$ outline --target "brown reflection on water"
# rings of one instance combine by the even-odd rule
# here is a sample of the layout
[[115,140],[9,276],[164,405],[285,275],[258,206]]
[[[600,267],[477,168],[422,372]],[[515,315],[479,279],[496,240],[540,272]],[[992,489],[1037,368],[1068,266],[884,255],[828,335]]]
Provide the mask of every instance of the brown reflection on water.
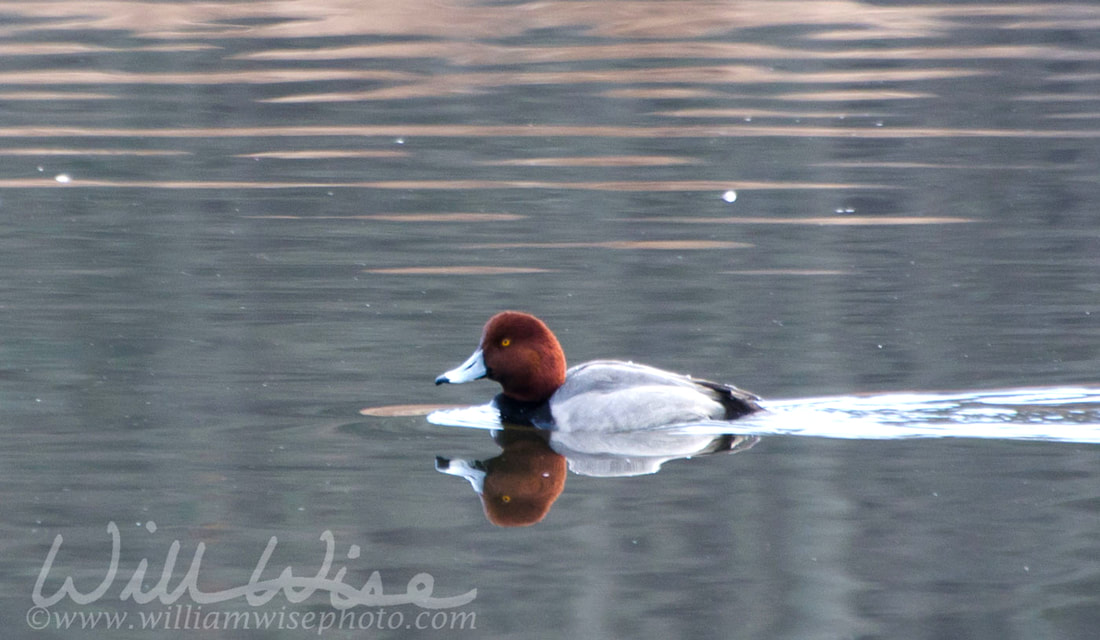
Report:
[[363,415],[381,417],[398,417],[421,416],[427,415],[434,411],[461,407],[466,405],[413,404],[405,404],[401,405],[389,405],[360,408],[359,413]]
[[698,250],[748,248],[754,246],[748,243],[721,241],[693,240],[655,240],[653,241],[612,241],[590,242],[543,242],[489,243],[473,243],[460,246],[466,249],[501,249],[524,248],[593,248],[626,249],[673,250]]
[[731,98],[737,97],[714,90],[671,87],[656,87],[654,88],[634,88],[612,89],[601,92],[603,97],[626,99],[639,99],[650,100],[704,98],[720,96]]
[[[1040,44],[927,44],[911,38],[935,38],[951,32],[963,19],[994,19],[1005,29],[1052,29],[1063,23],[1078,28],[1100,20],[1100,6],[1050,4],[877,6],[846,0],[776,3],[763,0],[735,2],[609,0],[485,5],[448,0],[413,0],[396,4],[377,0],[273,0],[242,3],[161,3],[63,0],[49,3],[4,2],[4,12],[19,19],[0,26],[0,35],[11,36],[45,30],[60,41],[0,42],[0,56],[94,56],[102,54],[217,50],[226,38],[263,43],[265,39],[300,38],[311,45],[226,54],[245,69],[138,71],[106,68],[56,68],[0,72],[2,85],[289,85],[283,95],[254,97],[260,102],[310,103],[452,97],[518,86],[645,85],[598,88],[602,96],[626,99],[674,99],[736,96],[706,88],[711,86],[895,84],[974,76],[991,72],[954,61],[999,60],[1074,62],[1100,59],[1100,53],[1085,48]],[[934,97],[933,93],[889,86],[880,88],[822,87],[821,91],[797,91],[777,96],[784,100],[891,100]],[[703,38],[737,30],[779,27],[805,29],[803,40],[831,43],[820,47],[796,47],[748,41],[710,41]],[[502,44],[504,38],[552,29],[569,29],[602,42],[549,46]],[[760,110],[749,113],[680,109],[659,114],[677,117],[841,117],[850,114]],[[416,72],[363,68],[355,60],[445,60],[450,68]],[[861,135],[780,127],[775,131],[652,132],[658,136],[788,135],[792,136]],[[123,46],[64,40],[66,32],[123,32],[153,41]],[[114,96],[100,92],[83,94],[7,91],[5,99],[106,99]],[[866,136],[1004,135],[994,131],[923,131],[910,129]],[[388,38],[382,42],[329,45],[325,38],[366,36]],[[561,69],[534,66],[602,61],[614,64]],[[1067,71],[1056,77],[1067,81],[1096,79],[1094,74]],[[475,130],[464,133],[426,132],[422,135],[525,135]],[[349,86],[318,91],[311,84],[322,80]],[[556,135],[649,135],[606,131]],[[874,38],[892,45],[867,47],[862,42]],[[871,67],[865,62],[891,61],[903,64]],[[820,61],[854,62],[851,66],[821,65]],[[622,67],[623,60],[653,62]],[[776,60],[807,62],[785,67]]]
[[549,181],[485,180],[420,180],[341,182],[298,182],[142,180],[105,180],[72,175],[62,183],[50,178],[22,178],[0,179],[0,188],[43,188],[48,187],[73,188],[232,189],[368,188],[373,189],[426,190],[531,189],[550,189],[622,192],[683,192],[728,190],[801,189],[816,190],[892,188],[882,185],[835,183],[743,181],[704,181],[700,180],[660,181],[557,182]]
[[436,36],[460,41],[462,37],[507,37],[534,30],[580,27],[595,35],[622,38],[698,37],[725,33],[730,29],[804,25],[835,28],[817,36],[823,39],[931,37],[951,28],[952,20],[965,17],[1014,19],[1013,28],[1077,28],[1100,20],[1100,8],[1088,5],[1014,4],[955,4],[903,6],[877,6],[851,0],[776,3],[770,0],[743,0],[736,2],[597,0],[511,4],[470,4],[453,0],[413,0],[397,3],[375,0],[277,0],[225,3],[156,3],[95,0],[60,2],[5,2],[4,12],[26,19],[4,25],[1,33],[14,33],[41,28],[37,22],[49,21],[51,30],[128,30],[148,38],[179,39],[228,36],[262,38],[353,35],[367,33],[401,36]]
[[467,125],[433,124],[284,126],[165,128],[101,128],[74,126],[22,126],[0,127],[0,138],[88,138],[92,137],[175,138],[233,137],[346,137],[350,136],[421,137],[607,137],[652,139],[665,138],[686,138],[799,137],[863,139],[926,138],[1100,138],[1100,130],[1065,130],[926,127],[769,125],[738,123],[734,124],[700,124],[661,126],[572,125]]
[[200,85],[267,84],[332,80],[358,81],[365,80],[407,80],[417,77],[410,73],[381,70],[315,69],[251,69],[244,71],[166,72],[133,72],[89,70],[61,70],[55,69],[48,72],[35,71],[18,71],[0,72],[0,85],[11,84],[34,85],[131,85]]
[[1100,73],[1096,72],[1065,72],[1063,73],[1054,73],[1049,75],[1048,79],[1054,82],[1092,82],[1100,80]]
[[978,220],[958,217],[931,216],[927,217],[911,216],[885,216],[881,217],[842,215],[836,216],[792,218],[738,217],[707,218],[703,217],[658,218],[654,217],[633,218],[626,220],[632,222],[662,222],[682,224],[751,224],[784,225],[835,226],[879,226],[902,225],[931,225],[973,223]]
[[1048,171],[1068,168],[1052,163],[1047,165],[1037,164],[980,164],[958,163],[907,162],[887,161],[832,161],[816,163],[812,163],[808,166],[821,167],[893,169],[932,169],[955,170],[1018,170],[1022,171],[1041,170]]
[[726,65],[682,67],[654,67],[634,69],[551,71],[516,71],[453,73],[425,78],[402,85],[357,91],[292,94],[260,101],[270,103],[314,103],[377,100],[394,100],[439,97],[455,94],[480,92],[507,86],[580,85],[586,84],[683,83],[741,85],[796,83],[803,84],[853,82],[863,83],[911,82],[985,75],[984,71],[961,69],[901,69],[824,71],[814,72],[786,71],[763,65]]
[[16,44],[0,44],[0,56],[80,55],[85,54],[131,52],[179,52],[198,51],[216,49],[216,45],[193,43],[181,43],[150,45],[143,45],[131,47],[110,47],[83,43],[63,42],[23,42]]
[[886,89],[838,89],[834,90],[824,89],[820,91],[804,92],[790,92],[777,95],[779,99],[794,101],[835,101],[840,102],[863,101],[899,100],[930,98],[936,98],[936,94],[927,92],[909,91]]
[[576,166],[599,167],[638,167],[701,164],[698,159],[691,158],[664,156],[604,156],[600,157],[578,157],[536,158],[496,160],[487,160],[476,163],[487,166],[526,166],[549,167],[572,167]]
[[653,112],[653,114],[667,117],[747,119],[759,117],[794,118],[822,118],[841,119],[849,117],[865,117],[877,115],[881,117],[884,114],[877,114],[846,111],[832,111],[826,112],[744,108],[729,108],[709,109],[695,108]]
[[1096,93],[1028,93],[1010,97],[1013,101],[1040,102],[1055,101],[1060,102],[1073,101],[1077,102],[1086,101],[1100,101],[1100,94]]
[[59,91],[2,91],[0,95],[0,100],[16,101],[50,101],[73,100],[110,100],[119,99],[117,95],[99,92],[83,92],[79,93]]
[[242,54],[234,58],[247,60],[312,61],[370,59],[446,58],[453,63],[468,65],[530,64],[542,63],[649,59],[660,60],[708,59],[720,60],[727,59],[750,60],[757,59],[872,60],[955,60],[1006,59],[1045,60],[1096,60],[1099,56],[1093,51],[1068,49],[1060,47],[1027,45],[975,46],[917,46],[871,49],[856,47],[833,50],[798,49],[745,42],[706,42],[683,40],[664,40],[659,42],[629,42],[610,44],[547,47],[507,46],[465,41],[420,41],[297,49],[276,49]]
[[789,276],[835,276],[850,275],[850,272],[842,270],[808,269],[746,269],[742,270],[727,270],[720,272],[727,275],[768,276],[778,275]]
[[300,150],[296,151],[274,151],[238,154],[233,157],[264,159],[288,159],[299,160],[354,158],[391,158],[408,156],[409,152],[401,150]]
[[839,183],[760,181],[724,181],[702,180],[654,181],[559,182],[549,181],[484,180],[410,180],[406,181],[382,181],[344,184],[340,186],[386,189],[454,189],[459,190],[482,189],[554,189],[623,192],[682,192],[727,190],[800,189],[816,190],[888,188],[882,185]]
[[400,275],[497,275],[550,273],[556,270],[530,267],[514,267],[471,265],[454,265],[456,266],[420,267],[400,267],[364,269],[363,272],[368,273]]
[[245,216],[249,219],[301,220],[367,220],[393,222],[486,222],[513,221],[527,217],[519,214],[499,213],[446,213],[411,213],[371,214],[347,216],[307,216],[285,215]]
[[154,157],[161,156],[175,156],[192,155],[191,152],[179,150],[118,149],[89,149],[67,148],[9,148],[0,150],[0,156],[140,156]]

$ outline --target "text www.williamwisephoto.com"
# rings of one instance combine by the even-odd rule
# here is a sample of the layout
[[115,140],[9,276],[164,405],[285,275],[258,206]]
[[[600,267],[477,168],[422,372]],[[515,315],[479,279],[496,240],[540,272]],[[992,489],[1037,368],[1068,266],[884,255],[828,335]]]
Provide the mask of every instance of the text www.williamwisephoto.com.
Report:
[[[56,567],[65,539],[57,533],[42,564],[31,595],[32,605],[26,612],[26,624],[33,630],[138,630],[161,631],[272,630],[304,631],[321,635],[328,631],[409,629],[419,631],[476,630],[477,612],[468,607],[477,597],[477,589],[450,596],[435,596],[435,579],[430,573],[417,573],[408,580],[404,592],[385,593],[381,573],[375,570],[359,588],[344,582],[348,567],[333,568],[337,547],[332,532],[326,529],[319,538],[325,545],[325,555],[316,574],[296,575],[293,567],[287,566],[275,577],[264,578],[279,539],[271,535],[246,583],[215,591],[205,591],[199,587],[205,544],[198,542],[185,574],[173,580],[181,544],[172,540],[155,583],[146,585],[150,562],[144,557],[131,569],[121,567],[122,537],[116,522],[106,525],[112,551],[99,583],[78,586],[72,575]],[[346,557],[354,561],[362,555],[359,545],[349,545]],[[151,520],[143,526],[151,534],[158,528]]]

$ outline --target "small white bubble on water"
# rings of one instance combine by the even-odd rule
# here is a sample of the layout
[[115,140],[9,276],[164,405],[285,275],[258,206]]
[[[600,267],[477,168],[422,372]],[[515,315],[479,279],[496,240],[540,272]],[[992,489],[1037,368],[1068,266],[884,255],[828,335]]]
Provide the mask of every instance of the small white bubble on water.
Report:
[[402,137],[397,137],[394,142],[398,145],[402,145],[405,143],[405,139]]
[[72,179],[69,174],[62,173],[55,176],[55,181],[63,184],[70,183]]
[[732,203],[736,201],[737,195],[736,191],[732,190],[728,190],[722,194],[722,199],[728,203]]
[[44,172],[44,167],[40,165],[36,167],[36,168],[38,172]]

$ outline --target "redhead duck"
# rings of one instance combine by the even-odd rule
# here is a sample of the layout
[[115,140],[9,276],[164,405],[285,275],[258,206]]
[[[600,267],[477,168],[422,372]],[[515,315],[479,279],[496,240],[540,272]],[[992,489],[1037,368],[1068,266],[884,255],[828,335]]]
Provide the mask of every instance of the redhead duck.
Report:
[[497,381],[502,387],[503,405],[518,406],[522,414],[537,427],[561,431],[628,431],[702,422],[731,420],[761,410],[757,396],[732,386],[694,378],[630,362],[598,360],[567,368],[564,354],[556,337],[542,321],[530,314],[514,311],[504,311],[493,316],[484,327],[479,347],[464,363],[436,378],[436,384],[463,383],[482,378]]

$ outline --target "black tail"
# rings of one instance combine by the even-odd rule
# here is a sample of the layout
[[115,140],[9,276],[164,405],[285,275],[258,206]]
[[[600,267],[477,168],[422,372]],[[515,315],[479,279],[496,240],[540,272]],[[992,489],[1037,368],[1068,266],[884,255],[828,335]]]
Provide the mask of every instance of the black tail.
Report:
[[694,381],[716,392],[719,400],[726,410],[725,419],[735,419],[763,410],[759,403],[760,398],[752,393],[730,385],[695,379]]

